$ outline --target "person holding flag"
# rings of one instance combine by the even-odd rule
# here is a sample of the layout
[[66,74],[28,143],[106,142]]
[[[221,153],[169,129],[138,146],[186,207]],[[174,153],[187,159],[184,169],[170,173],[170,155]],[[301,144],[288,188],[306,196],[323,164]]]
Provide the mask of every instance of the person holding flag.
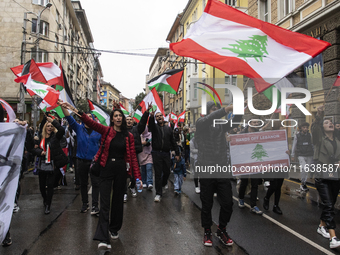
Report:
[[98,225],[93,239],[100,241],[97,249],[106,251],[111,249],[110,239],[114,240],[119,238],[118,231],[120,231],[123,222],[124,198],[124,193],[126,182],[126,176],[127,170],[130,175],[133,170],[134,177],[141,180],[141,176],[136,156],[133,135],[127,131],[126,119],[124,113],[118,108],[113,109],[110,115],[110,126],[106,126],[99,123],[90,118],[84,113],[77,110],[69,104],[65,102],[60,105],[71,110],[80,116],[81,120],[88,126],[102,135],[101,143],[103,143],[95,156],[96,161],[99,157],[100,171],[100,211]]
[[[82,201],[83,205],[80,211],[81,213],[85,213],[89,210],[88,195],[88,178],[90,170],[91,161],[97,152],[99,148],[101,138],[101,134],[91,129],[90,127],[83,123],[79,125],[75,120],[70,114],[68,110],[63,107],[61,107],[64,114],[71,128],[76,132],[77,136],[77,149],[76,156],[77,160],[76,167],[79,169],[75,170],[79,173],[80,181],[80,186]],[[99,195],[99,178],[91,174],[90,175],[92,187],[92,206],[91,215],[99,215],[99,209],[98,205]],[[87,116],[90,118],[95,119],[93,114],[87,112]]]
[[156,117],[157,125],[155,122],[155,111],[150,112],[149,125],[149,130],[152,134],[152,155],[154,167],[155,175],[155,179],[156,195],[154,199],[155,202],[160,202],[162,195],[162,187],[167,186],[168,179],[170,174],[171,161],[170,154],[171,150],[174,150],[176,154],[176,160],[178,161],[180,157],[179,155],[179,151],[174,138],[172,129],[168,126],[164,125],[164,117],[162,112],[157,112]]
[[[145,111],[137,125],[134,126],[134,119],[130,116],[126,116],[127,129],[128,131],[129,132],[133,134],[135,143],[135,150],[138,160],[138,154],[142,152],[143,150],[141,139],[141,135],[144,131],[146,126],[149,114],[150,109],[152,108],[152,104],[149,104],[147,110]],[[126,188],[126,192],[124,196],[124,202],[128,201],[127,200],[127,188],[129,188],[132,195],[132,197],[136,197],[137,193],[135,187],[136,184],[134,178],[134,177],[132,172],[132,176],[127,175],[129,176],[126,177],[130,179],[130,186]],[[122,110],[124,114],[125,115],[126,110]],[[122,106],[120,103],[120,107],[122,108]]]
[[56,173],[61,167],[65,166],[68,162],[68,158],[63,151],[60,144],[60,141],[63,137],[65,133],[64,129],[57,120],[54,120],[50,117],[46,117],[47,121],[43,127],[41,136],[38,142],[38,148],[35,148],[32,150],[33,154],[39,157],[39,162],[38,166],[39,172],[39,185],[41,194],[43,198],[43,202],[45,209],[45,214],[49,214],[54,190],[53,186]]

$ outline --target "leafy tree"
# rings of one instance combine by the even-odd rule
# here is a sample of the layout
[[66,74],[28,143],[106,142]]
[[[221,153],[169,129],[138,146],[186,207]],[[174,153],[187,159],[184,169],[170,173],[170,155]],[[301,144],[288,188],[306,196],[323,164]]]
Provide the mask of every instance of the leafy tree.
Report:
[[144,92],[139,93],[137,96],[136,94],[135,101],[133,107],[133,109],[136,109],[137,107],[144,98],[146,95]]

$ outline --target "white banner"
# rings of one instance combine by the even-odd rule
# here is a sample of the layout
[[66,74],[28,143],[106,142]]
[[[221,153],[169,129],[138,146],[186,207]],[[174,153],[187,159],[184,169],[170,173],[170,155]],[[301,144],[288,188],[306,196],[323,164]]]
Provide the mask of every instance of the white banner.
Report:
[[233,169],[233,175],[238,176],[246,174],[253,174],[265,172],[284,172],[289,169],[289,156],[285,153],[288,149],[286,134],[286,130],[278,130],[276,131],[270,131],[249,133],[233,135],[230,136],[231,139],[230,144],[231,162]]
[[9,228],[12,216],[16,192],[18,185],[18,180],[20,173],[21,163],[23,155],[25,139],[26,137],[26,128],[15,123],[0,123],[0,139],[1,143],[0,150],[0,243],[2,243],[6,235]]

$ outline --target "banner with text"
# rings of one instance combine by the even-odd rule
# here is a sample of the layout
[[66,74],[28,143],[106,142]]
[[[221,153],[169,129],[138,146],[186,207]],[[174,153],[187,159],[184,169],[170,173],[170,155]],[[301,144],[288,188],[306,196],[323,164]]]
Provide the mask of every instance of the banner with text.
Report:
[[231,135],[230,148],[231,158],[231,162],[233,170],[233,176],[240,176],[249,174],[264,173],[273,174],[273,178],[281,176],[277,173],[288,173],[290,164],[289,159],[289,155],[285,153],[288,149],[286,130],[278,130],[276,131],[270,131],[250,133]]

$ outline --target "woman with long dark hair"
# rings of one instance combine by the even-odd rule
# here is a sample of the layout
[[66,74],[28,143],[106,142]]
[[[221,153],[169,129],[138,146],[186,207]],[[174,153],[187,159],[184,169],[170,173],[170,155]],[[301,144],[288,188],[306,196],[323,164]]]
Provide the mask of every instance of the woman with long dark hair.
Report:
[[[324,119],[324,106],[320,106],[317,110],[316,118],[312,125],[312,133],[314,148],[314,162],[313,166],[315,170],[315,185],[318,191],[321,200],[323,204],[323,210],[320,219],[320,223],[317,229],[317,232],[324,237],[330,239],[330,248],[335,248],[340,247],[340,240],[336,237],[335,232],[336,225],[334,219],[334,206],[336,202],[340,187],[340,185],[338,173],[334,164],[339,164],[340,158],[340,141],[335,137],[334,125],[330,119]],[[320,172],[317,171],[319,168]]]
[[[85,113],[81,112],[74,108],[69,104],[65,102],[62,106],[72,110],[80,115],[83,122],[88,126],[102,135],[100,148],[95,157],[96,161],[101,154],[100,161],[100,211],[98,225],[93,239],[100,241],[98,248],[102,250],[111,250],[110,239],[118,239],[118,232],[121,228],[123,220],[123,216],[124,194],[126,182],[127,168],[130,176],[133,170],[135,179],[141,179],[141,176],[136,156],[134,144],[134,138],[132,134],[127,131],[126,117],[121,110],[116,108],[110,113],[110,126],[105,126],[100,124],[88,117]],[[104,149],[102,146],[104,142]]]
[[49,214],[54,190],[54,184],[56,173],[61,170],[59,169],[68,163],[68,159],[61,147],[60,142],[64,135],[65,131],[58,121],[54,120],[50,117],[46,117],[46,122],[43,127],[40,139],[38,142],[38,147],[33,149],[32,153],[39,157],[39,162],[38,166],[39,172],[39,185],[41,194],[43,198],[43,202],[45,209],[45,214]]

